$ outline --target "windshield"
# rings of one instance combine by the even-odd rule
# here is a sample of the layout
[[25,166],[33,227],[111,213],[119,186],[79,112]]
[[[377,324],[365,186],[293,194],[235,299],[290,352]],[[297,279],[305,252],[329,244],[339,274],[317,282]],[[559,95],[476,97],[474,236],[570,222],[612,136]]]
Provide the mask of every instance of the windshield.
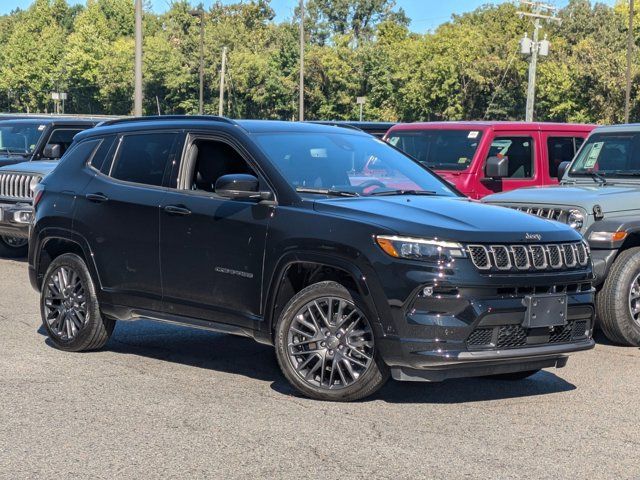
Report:
[[595,176],[610,177],[630,175],[640,175],[640,132],[622,132],[620,133],[611,133],[593,134],[585,143],[579,152],[569,171],[569,175],[580,176]]
[[302,192],[313,193],[354,195],[367,195],[417,193],[452,196],[457,196],[448,186],[423,167],[384,142],[373,137],[346,133],[280,133],[258,134],[255,139],[292,187]]
[[471,163],[479,144],[482,134],[480,130],[423,130],[421,131],[394,131],[389,134],[388,141],[391,145],[395,146],[433,169],[459,171],[467,169]]
[[0,123],[0,155],[5,154],[27,155],[33,153],[45,127],[38,123],[17,123],[7,122],[5,123]]

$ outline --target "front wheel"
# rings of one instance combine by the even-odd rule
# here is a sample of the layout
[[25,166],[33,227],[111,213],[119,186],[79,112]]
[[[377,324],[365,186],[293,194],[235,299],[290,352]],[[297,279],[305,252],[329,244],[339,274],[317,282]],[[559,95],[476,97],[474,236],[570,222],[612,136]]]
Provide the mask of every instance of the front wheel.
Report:
[[277,322],[275,334],[275,345],[278,362],[287,380],[301,393],[314,399],[334,401],[351,401],[369,396],[382,387],[389,377],[389,371],[377,351],[372,326],[358,297],[336,282],[326,281],[308,286],[293,297],[285,307]]
[[0,257],[11,258],[21,258],[26,256],[28,252],[28,239],[24,238],[12,237],[4,236],[0,236]]
[[103,317],[100,311],[93,282],[85,262],[78,256],[74,254],[63,254],[52,261],[44,277],[41,294],[41,312],[43,324],[52,343],[59,349],[69,351],[79,351],[96,350],[105,345],[114,329],[115,324],[114,320]]
[[640,246],[626,250],[619,254],[612,266],[600,292],[597,296],[597,311],[599,324],[603,332],[611,342],[632,346],[640,346]]

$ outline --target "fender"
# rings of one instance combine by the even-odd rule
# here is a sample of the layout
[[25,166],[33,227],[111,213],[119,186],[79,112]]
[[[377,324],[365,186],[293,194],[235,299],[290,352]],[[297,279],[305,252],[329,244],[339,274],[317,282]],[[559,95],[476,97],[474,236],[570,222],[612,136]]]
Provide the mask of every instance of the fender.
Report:
[[592,249],[620,249],[628,239],[626,238],[622,240],[613,242],[593,241],[589,239],[589,235],[593,232],[616,232],[620,231],[625,232],[629,235],[632,234],[640,233],[640,218],[636,215],[632,216],[627,216],[608,219],[594,223],[585,234],[585,238]]
[[339,257],[316,252],[290,251],[280,257],[273,271],[265,298],[263,310],[265,321],[265,334],[271,335],[274,322],[273,314],[275,307],[275,303],[281,283],[289,268],[298,263],[309,263],[336,268],[342,270],[352,277],[358,289],[358,292],[375,319],[377,326],[381,327],[380,305],[376,305],[374,298],[377,292],[381,292],[382,288],[377,283],[373,275],[367,275],[354,263]]

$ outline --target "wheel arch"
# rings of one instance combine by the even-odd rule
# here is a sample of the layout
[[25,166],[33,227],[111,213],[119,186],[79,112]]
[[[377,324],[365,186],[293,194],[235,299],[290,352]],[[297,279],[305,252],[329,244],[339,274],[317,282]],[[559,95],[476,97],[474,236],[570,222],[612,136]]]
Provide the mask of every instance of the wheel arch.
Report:
[[366,276],[356,264],[337,257],[320,254],[311,254],[289,253],[279,260],[269,283],[264,308],[264,313],[266,332],[271,339],[278,316],[288,301],[299,291],[311,284],[327,280],[334,280],[355,291],[361,298],[369,311],[372,321],[376,325],[380,324],[379,310],[376,306],[371,293],[371,279]]
[[32,283],[37,290],[41,289],[44,276],[48,267],[54,259],[65,253],[74,253],[83,259],[96,285],[99,285],[99,279],[95,265],[93,261],[93,255],[88,244],[83,238],[71,231],[63,229],[48,229],[40,231],[33,247],[33,255],[30,261],[30,267],[33,273]]

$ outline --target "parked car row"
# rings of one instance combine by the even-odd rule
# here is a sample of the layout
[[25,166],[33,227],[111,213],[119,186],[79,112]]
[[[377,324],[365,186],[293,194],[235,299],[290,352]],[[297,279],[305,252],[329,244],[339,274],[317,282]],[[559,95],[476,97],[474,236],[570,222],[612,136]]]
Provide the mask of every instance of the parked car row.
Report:
[[[235,121],[220,117],[165,116],[122,119],[84,125],[59,162],[31,162],[0,168],[0,175],[23,175],[0,184],[0,208],[25,212],[0,219],[0,234],[18,237],[29,231],[29,273],[32,285],[41,293],[42,322],[54,346],[71,351],[98,349],[106,343],[117,321],[145,318],[242,335],[273,345],[284,375],[301,393],[317,399],[352,400],[370,395],[388,380],[435,381],[456,377],[498,375],[507,379],[526,378],[542,368],[564,366],[570,353],[592,348],[595,313],[594,264],[590,258],[600,245],[584,239],[588,218],[576,229],[577,215],[565,218],[523,208],[529,200],[508,202],[509,209],[465,197],[459,189],[478,196],[530,182],[533,186],[552,182],[552,167],[568,178],[575,169],[566,165],[593,127],[532,124],[467,123],[399,125],[391,128],[382,141],[360,131],[385,127],[371,124],[346,125],[265,121]],[[41,159],[59,153],[50,135],[40,139]],[[604,301],[606,288],[598,294],[599,310],[619,303]],[[437,166],[453,173],[437,176],[427,168]],[[583,176],[598,188],[600,174]],[[596,132],[581,149],[576,163],[586,151]],[[610,256],[623,258],[621,243]],[[589,155],[586,169],[592,169],[595,152]],[[635,280],[640,299],[640,265]],[[600,282],[602,268],[598,259],[595,268]]]

